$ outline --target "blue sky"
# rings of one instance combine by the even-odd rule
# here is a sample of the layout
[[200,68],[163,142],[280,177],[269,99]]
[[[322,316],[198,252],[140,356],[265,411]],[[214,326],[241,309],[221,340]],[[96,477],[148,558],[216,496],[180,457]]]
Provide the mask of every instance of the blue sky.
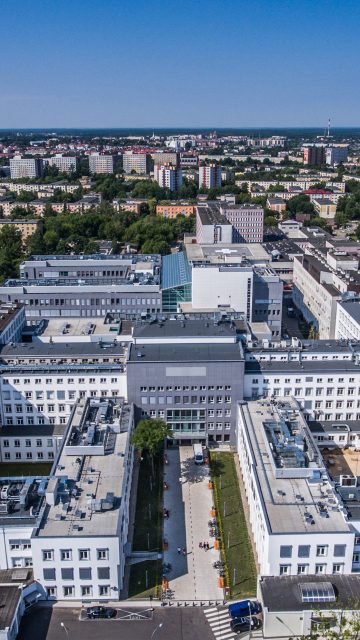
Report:
[[0,0],[0,127],[179,127],[324,126],[330,114],[333,126],[359,125],[360,75],[358,31],[360,16],[360,1],[354,0],[152,0],[20,0],[16,2]]

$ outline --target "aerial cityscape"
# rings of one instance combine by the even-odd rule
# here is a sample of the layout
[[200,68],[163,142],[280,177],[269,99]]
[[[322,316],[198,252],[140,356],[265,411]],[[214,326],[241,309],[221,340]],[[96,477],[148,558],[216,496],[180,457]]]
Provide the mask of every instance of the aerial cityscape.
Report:
[[[20,0],[17,33],[8,34],[15,7],[2,6],[2,44],[6,51],[0,108],[0,640],[71,640],[75,639],[188,640],[357,640],[360,636],[360,140],[356,25],[360,6],[349,0],[347,10],[334,0],[315,6],[307,0],[176,2],[86,2],[36,5]],[[340,59],[331,61],[322,50],[336,33]],[[318,32],[311,52],[299,45]]]

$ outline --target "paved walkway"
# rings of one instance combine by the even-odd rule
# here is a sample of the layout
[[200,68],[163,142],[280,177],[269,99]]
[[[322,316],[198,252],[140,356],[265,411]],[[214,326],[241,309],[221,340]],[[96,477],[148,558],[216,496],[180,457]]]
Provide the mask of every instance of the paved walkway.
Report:
[[[169,462],[165,467],[165,480],[168,485],[168,489],[164,491],[164,506],[170,511],[170,518],[164,520],[164,537],[168,540],[169,546],[168,550],[164,552],[164,562],[172,564],[172,570],[167,576],[176,600],[190,599],[223,600],[223,590],[217,586],[218,572],[213,568],[212,563],[219,558],[219,552],[213,549],[214,539],[209,537],[208,524],[212,502],[212,492],[208,488],[208,466],[195,465],[193,458],[193,449],[189,446],[183,446],[178,449],[168,450],[167,455]],[[200,541],[209,543],[211,548],[206,552],[198,547]],[[177,547],[187,550],[185,555],[177,553]]]

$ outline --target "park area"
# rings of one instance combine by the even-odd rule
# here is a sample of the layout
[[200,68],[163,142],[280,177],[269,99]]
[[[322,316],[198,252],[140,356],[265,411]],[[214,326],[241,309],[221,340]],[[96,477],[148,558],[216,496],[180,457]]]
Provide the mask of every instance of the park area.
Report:
[[222,557],[226,564],[226,583],[228,594],[231,598],[243,598],[256,595],[256,567],[244,512],[235,465],[234,454],[230,452],[211,452],[210,460],[212,480],[214,484],[214,500],[217,513],[217,518],[220,524]]

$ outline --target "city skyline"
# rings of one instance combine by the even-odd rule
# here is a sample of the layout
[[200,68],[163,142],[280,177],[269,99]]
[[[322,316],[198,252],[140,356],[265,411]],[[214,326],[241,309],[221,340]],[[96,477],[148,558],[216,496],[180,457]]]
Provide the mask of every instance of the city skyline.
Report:
[[[348,63],[357,57],[356,23],[360,10],[356,2],[347,2],[346,13],[339,3],[332,0],[315,6],[307,0],[299,5],[293,1],[268,3],[261,0],[250,4],[230,0],[220,9],[216,1],[191,3],[138,2],[136,7],[126,0],[120,4],[109,0],[105,12],[97,1],[73,5],[66,0],[54,10],[50,5],[37,5],[23,0],[14,30],[6,28],[13,20],[12,6],[3,5],[1,34],[5,61],[2,71],[2,94],[0,98],[0,128],[153,127],[237,127],[249,128],[325,126],[330,114],[334,126],[356,126],[359,92],[355,65]],[[336,51],[332,58],[327,51]]]

